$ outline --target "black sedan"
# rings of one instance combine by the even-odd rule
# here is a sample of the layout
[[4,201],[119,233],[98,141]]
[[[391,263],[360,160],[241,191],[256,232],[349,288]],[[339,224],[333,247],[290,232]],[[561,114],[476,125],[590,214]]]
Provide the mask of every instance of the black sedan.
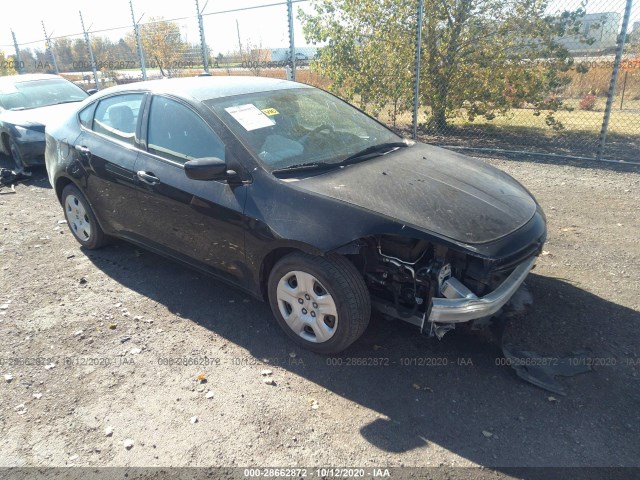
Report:
[[71,82],[57,75],[41,74],[28,74],[0,77],[0,152],[12,157],[17,173],[24,173],[27,167],[44,164],[45,137],[44,132],[47,123],[76,109],[76,103],[83,101],[89,94]]
[[145,82],[107,89],[85,101],[74,115],[46,129],[46,164],[50,181],[62,205],[71,231],[82,246],[91,249],[105,245],[111,237],[118,237],[195,267],[269,302],[279,324],[294,341],[316,352],[333,353],[344,350],[365,331],[372,306],[386,315],[415,324],[423,332],[440,336],[457,324],[494,315],[505,305],[529,273],[546,237],[545,215],[531,194],[510,176],[484,163],[444,149],[405,140],[375,120],[329,93],[301,84],[280,80],[245,77],[203,77]]

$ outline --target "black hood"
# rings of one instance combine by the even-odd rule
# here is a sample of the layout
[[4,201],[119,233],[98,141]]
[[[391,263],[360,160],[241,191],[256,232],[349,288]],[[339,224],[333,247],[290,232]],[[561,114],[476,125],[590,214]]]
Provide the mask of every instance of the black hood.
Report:
[[410,147],[401,148],[386,155],[296,182],[296,187],[339,200],[389,217],[418,229],[446,237],[459,242],[474,244],[489,242],[505,236],[520,228],[531,219],[536,210],[536,202],[526,190],[507,174],[482,162],[448,150],[419,143]]
[[62,117],[66,117],[70,113],[78,108],[79,102],[66,103],[22,110],[6,110],[2,112],[1,119],[3,122],[28,128],[39,131],[44,131],[46,125],[53,121],[55,121]]

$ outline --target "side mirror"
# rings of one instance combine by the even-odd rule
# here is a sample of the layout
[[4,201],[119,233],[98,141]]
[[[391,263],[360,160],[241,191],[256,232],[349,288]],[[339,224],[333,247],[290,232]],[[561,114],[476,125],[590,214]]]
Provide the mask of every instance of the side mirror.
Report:
[[191,179],[196,180],[218,180],[228,178],[227,166],[225,161],[216,157],[208,157],[187,161],[184,165],[186,176]]
[[88,89],[87,92],[90,96],[98,92],[98,90],[96,89]]

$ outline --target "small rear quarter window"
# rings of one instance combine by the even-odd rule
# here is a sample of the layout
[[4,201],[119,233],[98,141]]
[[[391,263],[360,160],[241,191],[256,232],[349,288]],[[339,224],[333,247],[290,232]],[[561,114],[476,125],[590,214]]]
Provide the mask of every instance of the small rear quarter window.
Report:
[[93,116],[95,108],[96,103],[94,103],[81,110],[78,116],[81,125],[88,129],[92,129]]

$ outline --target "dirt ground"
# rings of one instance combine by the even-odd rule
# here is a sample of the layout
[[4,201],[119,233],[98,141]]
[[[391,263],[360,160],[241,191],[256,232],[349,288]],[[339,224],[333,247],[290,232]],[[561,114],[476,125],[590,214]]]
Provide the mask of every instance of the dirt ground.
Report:
[[594,371],[562,380],[568,395],[553,394],[520,380],[509,366],[503,366],[497,346],[479,337],[450,332],[441,341],[420,335],[412,326],[375,317],[363,338],[341,356],[325,357],[296,348],[279,329],[267,305],[210,278],[120,241],[99,251],[83,251],[65,226],[62,210],[42,170],[16,188],[16,194],[0,194],[0,466],[198,466],[291,467],[484,466],[494,470],[489,478],[510,478],[509,467],[590,466],[640,467],[640,170],[593,162],[561,163],[488,159],[525,184],[543,205],[548,219],[548,244],[527,284],[535,300],[530,313],[509,323],[506,334],[510,343],[551,357],[586,348],[589,352]]

